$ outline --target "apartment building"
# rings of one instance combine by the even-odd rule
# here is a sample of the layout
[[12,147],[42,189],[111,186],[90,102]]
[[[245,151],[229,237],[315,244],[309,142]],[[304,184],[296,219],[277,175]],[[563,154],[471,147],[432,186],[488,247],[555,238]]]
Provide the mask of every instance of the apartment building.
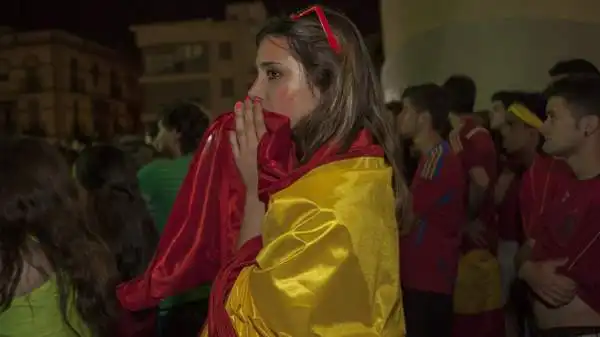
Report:
[[107,139],[118,133],[128,133],[134,131],[140,123],[138,72],[115,51],[60,30],[17,32],[4,28],[0,30],[0,133],[25,133],[60,140],[81,136],[103,139]]
[[250,2],[227,5],[225,20],[202,20],[156,23],[130,27],[136,38],[136,43],[142,53],[144,68],[143,74],[140,79],[143,95],[143,119],[148,122],[155,120],[162,106],[178,100],[192,99],[199,101],[214,115],[231,110],[235,100],[245,96],[255,76],[255,33],[268,15],[262,2]]

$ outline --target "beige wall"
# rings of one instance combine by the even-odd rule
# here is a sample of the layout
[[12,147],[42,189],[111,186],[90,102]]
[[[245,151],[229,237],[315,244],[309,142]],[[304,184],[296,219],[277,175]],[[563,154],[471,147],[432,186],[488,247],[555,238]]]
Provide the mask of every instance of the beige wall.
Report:
[[[29,108],[33,102],[38,102],[40,119],[48,136],[55,138],[64,138],[72,136],[75,106],[78,108],[80,124],[84,132],[90,135],[95,134],[92,111],[92,100],[97,99],[106,100],[114,117],[122,120],[125,128],[133,126],[132,117],[128,107],[139,99],[135,72],[113,51],[93,43],[60,31],[42,31],[25,33],[8,33],[0,36],[0,71],[8,75],[0,81],[0,102],[12,104],[12,115],[18,131],[25,131],[29,125],[31,115]],[[83,90],[73,91],[71,87],[71,71],[70,64],[72,59],[76,59],[78,64],[77,76],[83,85]],[[122,92],[121,97],[112,97],[110,89],[110,72],[113,72]],[[26,87],[27,69],[33,69],[39,88],[32,91]],[[98,67],[98,82],[95,83],[92,70],[94,66]]]
[[493,92],[502,89],[542,89],[548,81],[547,71],[557,61],[572,58],[586,58],[600,66],[600,48],[595,42],[600,33],[600,1],[590,0],[561,1],[557,0],[538,1],[534,0],[460,0],[448,1],[426,0],[381,0],[382,25],[385,56],[386,60],[382,72],[382,81],[389,97],[402,91],[405,86],[429,81],[440,82],[453,73],[462,73],[472,76],[478,84],[478,107],[486,107]]

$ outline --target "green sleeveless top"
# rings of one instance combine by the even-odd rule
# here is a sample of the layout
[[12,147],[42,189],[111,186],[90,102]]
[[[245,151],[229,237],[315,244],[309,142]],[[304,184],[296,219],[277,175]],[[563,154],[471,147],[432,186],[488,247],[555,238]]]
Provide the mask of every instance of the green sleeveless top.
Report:
[[89,337],[92,335],[80,318],[76,310],[74,305],[69,305],[67,314],[69,322],[77,334],[64,322],[59,306],[59,296],[58,287],[54,276],[40,287],[27,294],[20,296],[14,298],[9,308],[5,311],[0,313],[0,337]]

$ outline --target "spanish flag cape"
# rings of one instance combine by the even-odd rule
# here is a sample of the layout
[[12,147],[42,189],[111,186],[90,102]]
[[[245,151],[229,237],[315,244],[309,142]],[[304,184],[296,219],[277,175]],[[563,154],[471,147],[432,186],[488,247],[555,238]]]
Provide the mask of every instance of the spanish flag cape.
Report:
[[[160,240],[155,256],[144,274],[133,280],[118,286],[117,295],[123,307],[131,312],[157,306],[162,299],[185,292],[201,284],[214,281],[209,316],[211,336],[236,336],[224,307],[225,301],[238,273],[243,267],[254,263],[254,258],[263,246],[259,236],[249,241],[236,252],[236,245],[243,216],[245,189],[234,160],[227,132],[235,130],[234,113],[227,113],[215,120],[206,132],[183,183]],[[353,144],[342,154],[337,146],[327,145],[318,150],[309,162],[299,166],[297,160],[289,119],[276,113],[264,112],[267,132],[260,141],[258,154],[259,176],[259,196],[265,204],[272,194],[285,188],[314,168],[334,161],[364,156],[384,156],[381,147],[374,145],[371,136],[365,131],[359,132]],[[216,327],[225,331],[214,332]]]

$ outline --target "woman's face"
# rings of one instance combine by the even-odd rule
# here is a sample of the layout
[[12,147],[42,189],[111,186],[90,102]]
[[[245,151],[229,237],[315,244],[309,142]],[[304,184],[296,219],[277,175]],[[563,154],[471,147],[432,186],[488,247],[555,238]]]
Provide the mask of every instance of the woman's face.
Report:
[[256,66],[258,70],[258,75],[249,91],[249,96],[261,99],[263,108],[268,111],[280,113],[288,117],[291,121],[292,126],[314,110],[319,101],[320,94],[316,88],[310,86],[303,67],[291,54],[286,38],[274,37],[267,37],[259,44],[256,61]]

